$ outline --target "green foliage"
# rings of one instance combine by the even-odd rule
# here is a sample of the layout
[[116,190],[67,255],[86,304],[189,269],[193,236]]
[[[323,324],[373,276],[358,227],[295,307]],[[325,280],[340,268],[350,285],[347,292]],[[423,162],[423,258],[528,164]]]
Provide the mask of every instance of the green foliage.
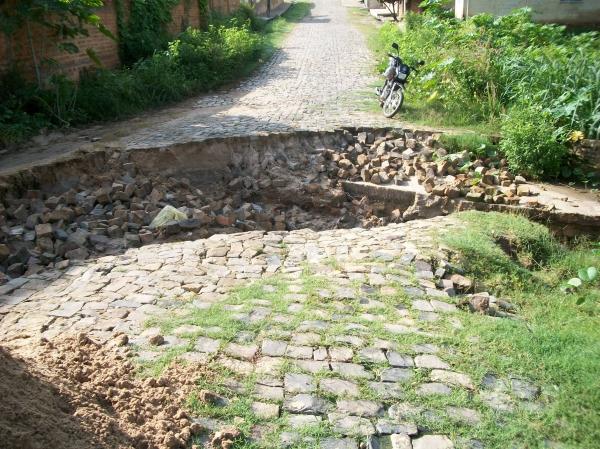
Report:
[[284,16],[272,21],[264,27],[258,25],[252,9],[245,8],[232,17],[216,18],[203,30],[189,28],[159,51],[153,51],[151,55],[119,70],[112,71],[100,68],[83,73],[78,84],[63,77],[51,77],[44,88],[25,82],[15,70],[5,74],[0,81],[0,146],[18,143],[42,129],[88,123],[92,121],[113,120],[128,116],[152,107],[179,100],[196,93],[212,89],[246,75],[258,64],[270,55],[292,24],[307,13],[309,6],[305,3],[295,3]]
[[[527,8],[502,17],[481,14],[464,21],[457,20],[440,14],[409,14],[406,19],[406,33],[391,24],[385,24],[378,33],[373,45],[382,57],[378,69],[383,69],[387,59],[385,55],[393,41],[400,45],[401,55],[410,63],[423,59],[427,63],[420,72],[411,78],[407,110],[424,109],[431,111],[430,118],[438,117],[444,125],[469,126],[487,123],[495,126],[506,113],[519,115],[518,109],[528,110],[531,104],[543,110],[546,121],[552,124],[552,134],[557,141],[565,141],[572,132],[581,131],[588,138],[600,138],[600,41],[598,32],[570,33],[563,26],[533,23]],[[548,166],[554,167],[556,153],[552,152]],[[541,172],[537,167],[532,167],[532,172]]]
[[563,254],[563,248],[554,239],[546,227],[529,221],[522,216],[496,213],[483,214],[478,212],[465,212],[459,216],[470,225],[468,231],[449,234],[445,238],[445,242],[464,256],[463,262],[474,277],[481,280],[491,288],[506,292],[527,284],[532,280],[531,270],[538,270]]
[[488,137],[474,133],[467,133],[463,134],[442,134],[439,140],[440,142],[449,153],[456,153],[464,151],[467,151],[479,157],[491,156],[496,154],[497,148]]
[[[501,376],[523,376],[547,387],[542,394],[546,396],[548,401],[541,410],[533,415],[516,412],[511,423],[499,430],[491,425],[480,434],[487,447],[511,447],[517,440],[519,447],[539,447],[545,440],[558,442],[565,447],[582,449],[595,446],[600,434],[600,416],[597,412],[600,401],[600,384],[597,374],[600,369],[600,329],[598,325],[600,289],[597,281],[583,284],[577,291],[567,294],[560,287],[564,280],[570,278],[582,267],[600,267],[600,253],[594,253],[592,244],[584,240],[577,242],[570,247],[560,245],[543,226],[531,224],[525,218],[491,213],[470,212],[457,215],[466,227],[461,231],[448,233],[442,239],[460,255],[459,260],[467,275],[474,276],[491,293],[505,297],[518,307],[518,320],[494,319],[476,314],[461,315],[463,328],[451,341],[465,341],[455,350],[462,355],[457,370],[477,371],[478,379],[489,371]],[[493,263],[488,254],[496,242],[517,236],[525,237],[530,230],[529,243],[504,260],[505,264]],[[528,268],[511,260],[527,259],[532,247],[543,250],[539,263]],[[518,276],[509,267],[514,264],[520,267]],[[503,250],[496,253],[501,258]]]
[[534,177],[555,177],[561,172],[561,167],[567,156],[568,151],[565,145],[557,141],[553,117],[540,106],[530,106],[512,108],[502,122],[502,130],[503,138],[500,143],[500,148],[507,158],[511,169]]
[[172,20],[171,10],[178,4],[180,0],[137,0],[130,3],[127,23],[123,18],[124,11],[122,4],[118,5],[117,11],[119,16],[119,35],[121,50],[121,56],[123,64],[132,64],[139,60],[150,56],[157,50],[165,49],[170,37],[167,27]]
[[[103,6],[103,0],[26,0],[17,2],[16,6],[8,6],[0,4],[0,31],[10,38],[15,33],[20,30],[26,31],[38,87],[42,85],[41,65],[54,65],[57,61],[38,55],[33,44],[35,38],[32,25],[37,25],[49,30],[56,39],[58,49],[70,53],[77,53],[81,49],[70,40],[77,37],[89,35],[88,27],[95,28],[105,35],[113,39],[115,38],[107,27],[103,25],[99,16],[95,14],[94,9]],[[94,62],[98,61],[93,49],[89,48],[85,51]]]

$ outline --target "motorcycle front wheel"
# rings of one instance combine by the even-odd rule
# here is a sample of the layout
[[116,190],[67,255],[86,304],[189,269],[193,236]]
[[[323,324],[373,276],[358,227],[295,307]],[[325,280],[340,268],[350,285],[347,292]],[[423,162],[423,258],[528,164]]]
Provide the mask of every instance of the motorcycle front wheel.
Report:
[[398,88],[389,94],[384,103],[383,108],[383,112],[384,116],[388,118],[392,118],[399,111],[402,106],[403,102],[403,88]]

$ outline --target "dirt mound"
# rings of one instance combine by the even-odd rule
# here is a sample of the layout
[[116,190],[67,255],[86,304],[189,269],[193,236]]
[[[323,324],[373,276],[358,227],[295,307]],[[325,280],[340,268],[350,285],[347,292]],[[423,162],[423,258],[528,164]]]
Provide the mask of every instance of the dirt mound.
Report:
[[135,369],[123,353],[108,345],[99,345],[83,335],[56,342],[42,341],[32,356],[22,360],[13,356],[0,346],[0,446],[4,449],[33,449],[59,448],[64,449],[103,448],[170,449],[184,447],[191,435],[202,431],[197,424],[192,424],[182,407],[198,373],[184,368],[171,368],[159,379],[137,379]]

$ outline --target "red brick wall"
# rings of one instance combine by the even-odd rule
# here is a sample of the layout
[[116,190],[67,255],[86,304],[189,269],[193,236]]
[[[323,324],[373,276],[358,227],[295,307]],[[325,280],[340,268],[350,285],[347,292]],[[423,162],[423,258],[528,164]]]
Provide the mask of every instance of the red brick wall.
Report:
[[[81,70],[95,65],[86,54],[86,49],[92,48],[104,66],[108,68],[115,68],[119,66],[118,43],[104,35],[95,29],[90,29],[88,37],[80,37],[72,41],[81,50],[73,55],[57,49],[57,40],[45,29],[41,27],[32,29],[35,54],[39,61],[53,59],[56,63],[41,63],[41,73],[43,80],[55,73],[64,74],[72,79],[78,79]],[[35,80],[36,76],[29,42],[26,29],[21,29],[9,38],[0,31],[0,73],[15,65],[27,79]],[[200,16],[197,0],[181,0],[172,12],[173,19],[168,28],[173,35],[185,30],[188,26],[197,27],[200,22]],[[97,11],[105,26],[116,36],[118,35],[116,10],[113,0],[104,0],[105,6]],[[209,0],[210,7],[214,10],[225,14],[235,11],[239,6],[241,0]],[[13,7],[18,0],[10,0],[2,7],[9,8]],[[126,10],[131,0],[124,1]]]
[[[93,65],[86,53],[87,48],[93,49],[103,65],[109,68],[113,68],[119,66],[118,43],[110,39],[94,28],[89,29],[89,36],[83,36],[71,41],[80,48],[78,53],[72,54],[59,50],[57,46],[58,41],[45,27],[37,26],[31,30],[34,53],[39,62],[42,78],[46,78],[54,73],[62,73],[73,79],[77,79],[82,68]],[[32,51],[26,28],[22,28],[9,38],[0,32],[0,72],[15,64],[28,79],[36,79],[35,71],[33,62]],[[107,0],[105,6],[97,11],[105,26],[116,36],[117,34],[116,16],[112,0]]]

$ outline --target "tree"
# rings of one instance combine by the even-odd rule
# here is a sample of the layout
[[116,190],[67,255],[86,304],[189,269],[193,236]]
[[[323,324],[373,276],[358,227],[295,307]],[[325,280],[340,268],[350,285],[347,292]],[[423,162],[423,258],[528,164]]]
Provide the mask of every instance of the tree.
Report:
[[384,5],[392,15],[394,21],[398,22],[398,16],[400,12],[400,8],[401,6],[404,2],[404,0],[382,0],[382,1]]

